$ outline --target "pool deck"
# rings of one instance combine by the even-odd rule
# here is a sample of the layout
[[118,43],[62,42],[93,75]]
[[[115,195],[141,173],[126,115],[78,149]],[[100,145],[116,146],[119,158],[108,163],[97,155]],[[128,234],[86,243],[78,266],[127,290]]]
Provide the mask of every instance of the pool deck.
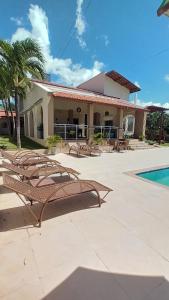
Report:
[[97,180],[113,189],[106,199],[101,208],[93,207],[95,200],[87,194],[73,199],[51,204],[46,211],[45,218],[40,229],[32,226],[34,221],[15,194],[11,193],[1,186],[0,191],[0,299],[9,300],[54,300],[169,300],[169,190],[157,185],[141,180],[126,173],[138,170],[169,165],[169,148],[159,148],[148,150],[128,151],[124,153],[105,153],[100,157],[90,157],[78,158],[59,153],[54,157],[66,166],[72,167],[81,172],[80,178]]

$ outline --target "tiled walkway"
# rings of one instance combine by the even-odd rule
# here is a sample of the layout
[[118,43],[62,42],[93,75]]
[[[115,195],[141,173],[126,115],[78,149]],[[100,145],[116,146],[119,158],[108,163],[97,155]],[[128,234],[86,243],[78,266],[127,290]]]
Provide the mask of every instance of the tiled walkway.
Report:
[[65,165],[75,168],[81,172],[81,178],[94,179],[113,188],[113,192],[109,194],[101,208],[93,207],[95,200],[88,195],[69,200],[51,204],[46,211],[45,220],[40,229],[32,226],[33,222],[32,218],[14,194],[0,187],[0,299],[15,300],[36,300],[40,299],[75,300],[169,300],[169,190],[131,177],[123,172],[169,164],[169,149],[165,148],[121,153],[105,153],[101,157],[77,158],[62,154],[56,155],[57,159]]

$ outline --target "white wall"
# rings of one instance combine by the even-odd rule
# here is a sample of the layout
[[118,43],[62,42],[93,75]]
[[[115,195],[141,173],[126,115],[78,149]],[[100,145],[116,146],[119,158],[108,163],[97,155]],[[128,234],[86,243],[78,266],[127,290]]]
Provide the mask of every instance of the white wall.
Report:
[[104,75],[105,77],[104,73],[101,73],[97,75],[89,80],[85,82],[80,85],[79,84],[79,88],[80,88],[92,91],[102,93],[103,95],[104,91]]
[[92,78],[86,82],[81,84],[79,87],[80,88],[93,91],[94,92],[102,93],[103,94],[108,96],[117,97],[125,100],[129,100],[129,94],[130,94],[129,90],[118,83],[114,81],[103,73],[101,73],[96,76]]
[[126,88],[122,86],[105,75],[104,80],[104,94],[110,96],[112,96],[120,98],[124,100],[129,100],[129,90]]
[[[67,100],[65,99],[59,99],[59,97],[55,98],[54,96],[54,123],[55,123],[57,118],[57,124],[67,124],[68,114],[68,110],[73,110],[73,118],[78,118],[79,120],[79,124],[84,124],[85,120],[85,115],[87,112],[87,103]],[[79,107],[81,108],[81,112],[77,112],[77,108]]]
[[23,101],[23,111],[27,110],[32,107],[32,105],[38,101],[40,99],[47,99],[48,97],[48,92],[44,90],[38,86],[37,86],[34,84],[32,84],[32,88],[31,89],[27,91],[26,96],[26,97]]

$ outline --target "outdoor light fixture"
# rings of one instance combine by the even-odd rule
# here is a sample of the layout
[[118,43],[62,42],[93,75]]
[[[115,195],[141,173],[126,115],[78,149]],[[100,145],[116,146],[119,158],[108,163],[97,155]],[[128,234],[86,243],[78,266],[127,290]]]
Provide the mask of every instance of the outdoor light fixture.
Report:
[[81,108],[79,106],[77,109],[78,114],[79,113],[81,112]]

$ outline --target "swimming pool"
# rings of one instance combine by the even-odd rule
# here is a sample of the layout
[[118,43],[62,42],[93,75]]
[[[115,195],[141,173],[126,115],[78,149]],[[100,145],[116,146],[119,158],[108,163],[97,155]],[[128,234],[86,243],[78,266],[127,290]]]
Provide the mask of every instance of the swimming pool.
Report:
[[139,173],[135,174],[140,177],[151,181],[154,182],[167,186],[169,186],[169,167],[168,167],[166,168],[165,168],[154,170]]

